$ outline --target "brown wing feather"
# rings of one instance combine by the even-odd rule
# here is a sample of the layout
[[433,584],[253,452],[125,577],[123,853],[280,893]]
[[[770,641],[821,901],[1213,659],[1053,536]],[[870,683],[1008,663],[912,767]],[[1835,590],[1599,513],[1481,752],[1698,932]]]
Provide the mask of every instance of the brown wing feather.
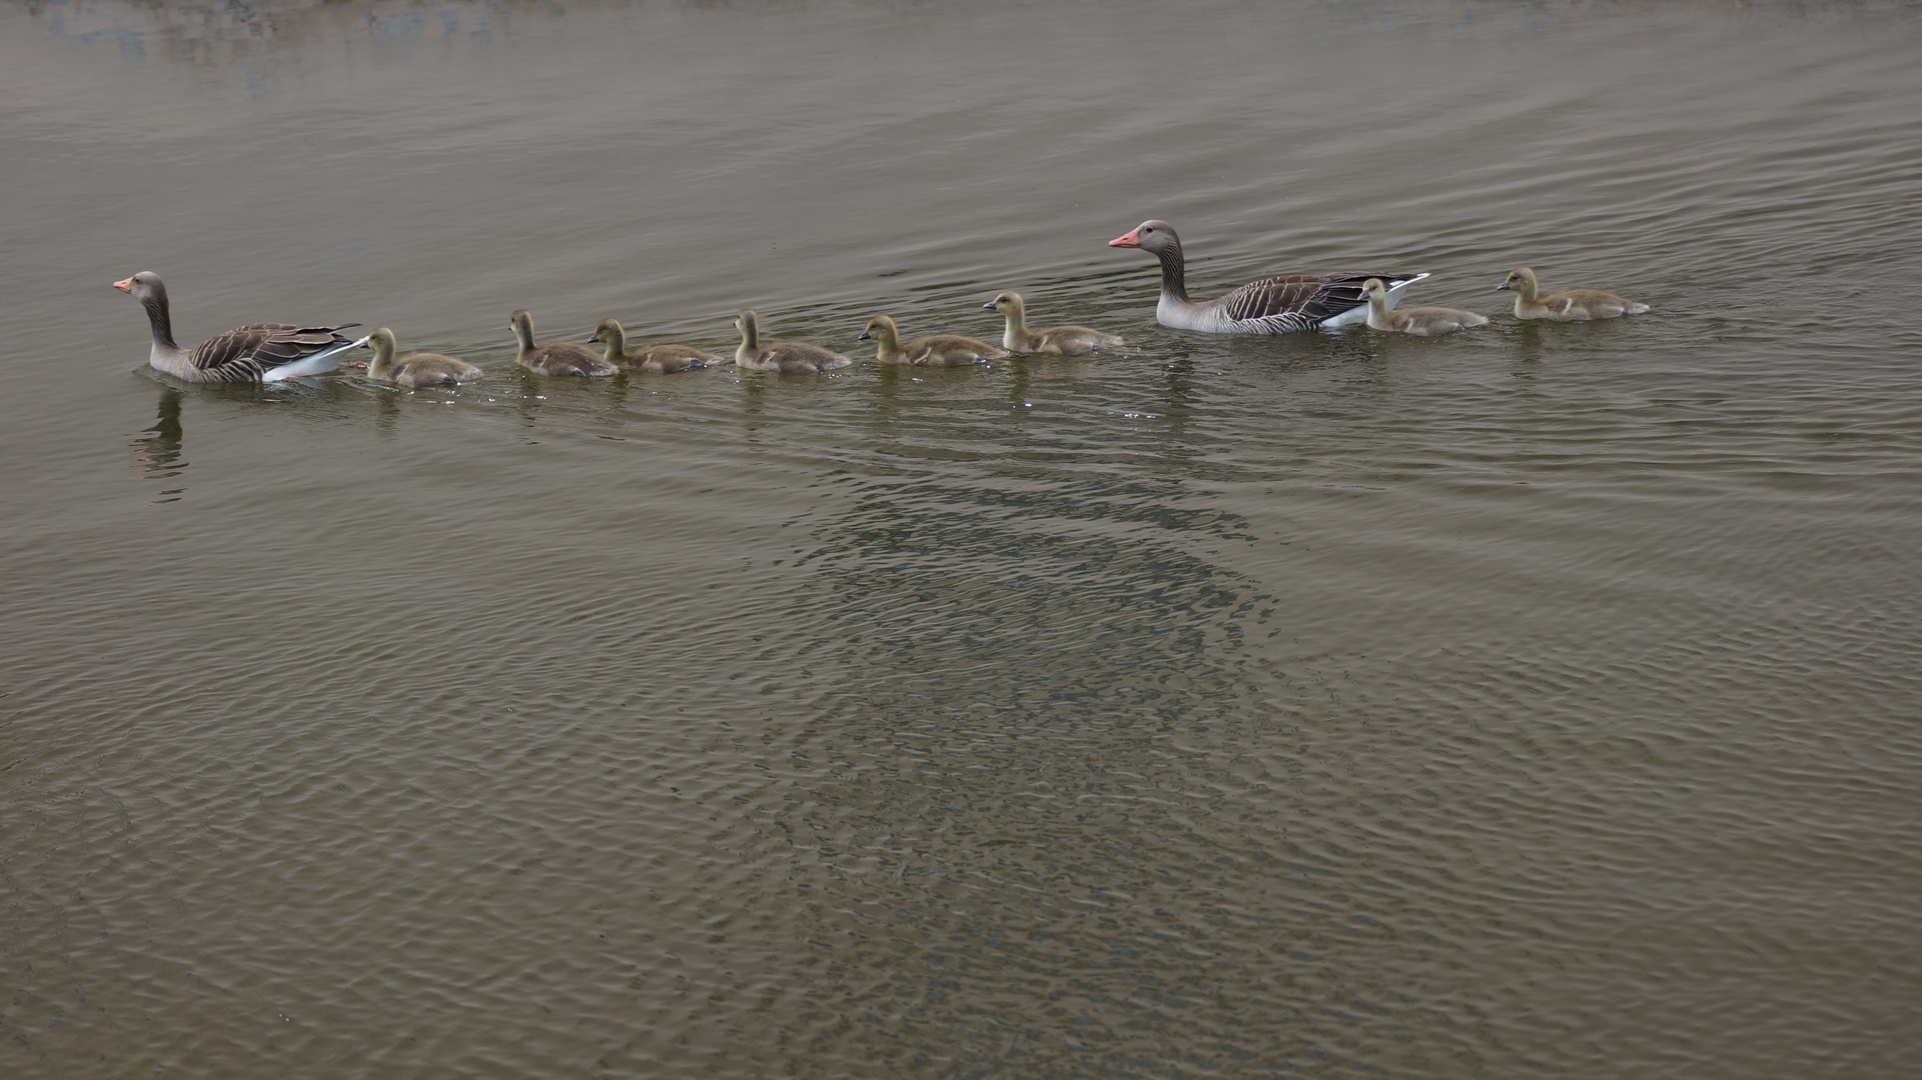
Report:
[[227,381],[251,381],[259,379],[264,372],[324,350],[347,344],[352,340],[337,332],[360,324],[344,324],[334,327],[301,327],[293,324],[257,323],[240,327],[200,343],[189,354],[189,362],[196,368]]
[[1327,277],[1306,275],[1289,275],[1252,282],[1221,298],[1220,303],[1225,313],[1237,321],[1259,319],[1292,313],[1302,313],[1317,302],[1328,281]]
[[1289,275],[1254,282],[1223,297],[1220,302],[1228,315],[1235,320],[1262,320],[1310,326],[1366,304],[1368,299],[1361,286],[1370,278],[1382,278],[1391,288],[1408,279],[1410,274],[1367,274]]

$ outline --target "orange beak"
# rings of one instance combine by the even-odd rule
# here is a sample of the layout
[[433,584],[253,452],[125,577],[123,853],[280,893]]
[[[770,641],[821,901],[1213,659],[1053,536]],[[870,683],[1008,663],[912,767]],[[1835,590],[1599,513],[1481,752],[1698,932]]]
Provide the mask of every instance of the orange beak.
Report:
[[114,282],[113,287],[124,292],[130,293],[134,282],[133,278],[130,278]]
[[1109,242],[1108,246],[1114,247],[1139,248],[1138,238],[1139,227],[1129,233]]

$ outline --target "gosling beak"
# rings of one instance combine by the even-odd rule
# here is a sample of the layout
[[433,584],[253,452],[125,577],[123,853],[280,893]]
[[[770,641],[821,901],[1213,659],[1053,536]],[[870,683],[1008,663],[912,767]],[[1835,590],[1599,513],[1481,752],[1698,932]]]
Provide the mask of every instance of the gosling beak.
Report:
[[871,334],[865,329],[859,336],[858,334],[857,340],[871,340]]
[[1510,285],[1505,281],[1501,284],[1495,287],[1495,291],[1506,291],[1510,290]]
[[129,278],[112,283],[113,287],[119,290],[130,294],[134,283],[134,278]]
[[990,310],[996,309],[997,305],[993,300],[981,306],[983,309]]
[[1138,239],[1139,227],[1126,234],[1109,242],[1108,246],[1114,247],[1135,248],[1139,247]]

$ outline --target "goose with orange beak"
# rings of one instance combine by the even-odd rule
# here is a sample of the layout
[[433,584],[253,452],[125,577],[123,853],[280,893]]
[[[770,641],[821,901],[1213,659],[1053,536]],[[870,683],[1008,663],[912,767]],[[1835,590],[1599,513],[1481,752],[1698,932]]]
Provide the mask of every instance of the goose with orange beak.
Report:
[[159,276],[146,270],[112,284],[140,301],[149,316],[152,341],[149,364],[156,369],[190,382],[268,382],[333,371],[340,365],[342,351],[365,344],[368,338],[350,339],[339,331],[360,325],[356,323],[311,327],[280,323],[246,324],[185,350],[176,344],[172,333],[168,294]]
[[1155,315],[1162,326],[1208,333],[1274,335],[1360,323],[1367,319],[1367,297],[1362,287],[1369,278],[1379,278],[1386,284],[1391,308],[1407,286],[1430,275],[1426,273],[1396,274],[1382,272],[1279,276],[1249,283],[1213,301],[1193,301],[1186,290],[1184,253],[1178,236],[1167,222],[1152,219],[1109,243],[1110,247],[1135,248],[1154,254],[1162,266],[1162,288]]

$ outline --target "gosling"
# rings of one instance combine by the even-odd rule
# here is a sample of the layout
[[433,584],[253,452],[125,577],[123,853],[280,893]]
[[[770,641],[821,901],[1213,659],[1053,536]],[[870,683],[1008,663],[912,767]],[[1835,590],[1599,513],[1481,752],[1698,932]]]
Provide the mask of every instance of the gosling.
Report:
[[1644,313],[1650,309],[1647,304],[1630,301],[1605,291],[1590,289],[1573,289],[1556,292],[1544,297],[1538,297],[1539,285],[1534,271],[1526,266],[1511,271],[1496,291],[1511,290],[1515,292],[1515,316],[1519,319],[1543,319],[1555,321],[1590,321]]
[[618,320],[607,318],[600,321],[590,342],[604,344],[604,359],[623,368],[655,374],[677,373],[725,363],[724,358],[683,344],[664,344],[642,347],[631,353],[626,351],[626,335]]
[[1489,322],[1488,317],[1469,311],[1436,306],[1428,306],[1389,311],[1386,285],[1381,278],[1368,278],[1362,286],[1368,298],[1367,326],[1379,331],[1406,333],[1414,336],[1433,337],[1455,332],[1466,328],[1484,326]]
[[760,341],[757,313],[750,309],[742,309],[732,322],[742,336],[742,343],[736,348],[735,365],[750,370],[792,373],[817,374],[853,365],[850,358],[814,345],[796,342]]
[[979,340],[959,335],[935,335],[918,338],[902,343],[895,322],[888,315],[877,315],[870,319],[858,340],[874,340],[877,344],[877,361],[886,364],[902,364],[920,366],[954,366],[973,365],[1008,357],[1009,353]]
[[1008,291],[999,294],[982,308],[1001,312],[1007,321],[1002,346],[1015,353],[1079,356],[1123,345],[1123,338],[1082,326],[1071,325],[1033,331],[1026,326],[1024,301],[1019,293]]
[[516,310],[510,317],[510,323],[519,345],[517,364],[538,374],[552,376],[598,377],[615,374],[618,368],[582,345],[569,342],[557,342],[537,347],[534,342],[531,315],[527,310]]
[[478,367],[453,357],[440,354],[421,352],[412,353],[397,362],[393,358],[397,347],[396,336],[390,328],[381,327],[368,335],[366,347],[373,351],[373,358],[368,366],[367,377],[372,380],[396,384],[408,388],[439,385],[454,385],[479,379],[483,373]]

